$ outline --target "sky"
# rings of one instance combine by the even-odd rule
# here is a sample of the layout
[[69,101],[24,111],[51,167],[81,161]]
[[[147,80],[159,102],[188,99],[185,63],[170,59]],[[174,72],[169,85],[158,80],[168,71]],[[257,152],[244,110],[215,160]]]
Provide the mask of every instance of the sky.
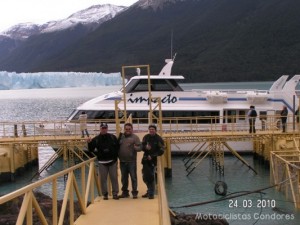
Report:
[[129,6],[138,1],[139,0],[0,0],[0,32],[1,32],[19,23],[24,23],[31,22],[37,24],[42,24],[52,20],[57,20],[64,19],[76,12],[89,7],[93,5],[102,4],[110,4],[122,6]]

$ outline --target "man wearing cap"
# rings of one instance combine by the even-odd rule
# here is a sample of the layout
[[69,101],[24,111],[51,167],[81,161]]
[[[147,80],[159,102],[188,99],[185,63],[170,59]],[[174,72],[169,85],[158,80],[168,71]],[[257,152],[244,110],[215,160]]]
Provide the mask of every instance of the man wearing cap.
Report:
[[122,189],[122,194],[118,197],[124,198],[128,198],[129,196],[128,184],[129,176],[130,175],[132,187],[132,195],[134,200],[138,197],[137,182],[137,152],[141,150],[141,145],[139,137],[133,133],[133,127],[131,123],[126,123],[124,126],[124,134],[121,133],[119,137],[119,144],[120,146],[118,155],[120,163],[121,177],[122,186],[121,191]]
[[147,186],[147,193],[146,193],[141,197],[145,198],[154,199],[155,189],[155,169],[157,162],[157,156],[161,156],[164,152],[164,142],[162,138],[156,133],[157,129],[155,125],[149,125],[148,129],[149,133],[144,136],[142,142],[142,149],[144,153],[142,160],[143,168],[142,167],[143,180],[144,182]]
[[249,126],[249,133],[256,133],[255,124],[256,119],[257,115],[257,113],[255,109],[255,106],[251,105],[250,108],[249,112],[248,110]]
[[103,198],[104,200],[108,200],[108,192],[107,181],[108,173],[111,181],[112,189],[113,199],[118,200],[118,196],[119,188],[117,174],[117,162],[118,150],[119,144],[118,146],[118,141],[115,135],[108,133],[108,127],[107,123],[100,123],[100,134],[88,141],[88,147],[89,151],[94,152],[97,157],[99,169],[100,180]]

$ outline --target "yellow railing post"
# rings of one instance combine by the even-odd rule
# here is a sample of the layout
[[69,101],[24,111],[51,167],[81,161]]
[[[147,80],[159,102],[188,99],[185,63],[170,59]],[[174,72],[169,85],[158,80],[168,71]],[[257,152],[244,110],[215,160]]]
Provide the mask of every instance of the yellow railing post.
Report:
[[165,152],[163,158],[165,162],[166,162],[164,166],[166,177],[172,177],[172,165],[171,148],[171,142],[169,138],[166,138],[165,141]]
[[55,177],[52,181],[52,216],[53,214],[52,219],[52,221],[53,225],[57,225],[58,221],[58,216],[57,199],[57,180]]
[[157,172],[158,187],[159,203],[160,217],[159,219],[160,223],[158,224],[163,225],[171,225],[168,202],[166,193],[165,188],[165,182],[163,174],[164,174],[163,159],[162,157],[158,157],[157,164],[157,168],[158,174]]
[[[40,220],[42,224],[47,224],[45,217],[43,213],[40,208],[39,204],[36,200],[34,196],[33,190],[43,185],[48,183],[52,183],[52,224],[55,225],[59,224],[62,225],[64,222],[64,218],[67,207],[67,204],[69,204],[69,210],[70,214],[69,223],[74,225],[74,207],[74,196],[76,193],[82,213],[86,213],[87,201],[90,192],[91,202],[92,204],[94,201],[94,184],[99,185],[94,182],[94,163],[95,157],[84,162],[78,164],[72,167],[45,178],[44,179],[28,185],[18,190],[6,195],[0,197],[0,204],[10,201],[20,196],[24,196],[23,202],[18,216],[16,224],[23,225],[26,216],[26,223],[30,225],[33,222],[32,217],[33,207],[34,207]],[[66,176],[64,175],[68,174],[68,178],[63,200],[63,202],[60,214],[58,219],[57,206],[57,178]],[[80,192],[76,180],[76,176],[74,175],[74,171],[87,166],[89,166],[89,173],[87,183],[82,186],[88,188],[82,188],[81,193]],[[81,196],[85,196],[84,198]]]

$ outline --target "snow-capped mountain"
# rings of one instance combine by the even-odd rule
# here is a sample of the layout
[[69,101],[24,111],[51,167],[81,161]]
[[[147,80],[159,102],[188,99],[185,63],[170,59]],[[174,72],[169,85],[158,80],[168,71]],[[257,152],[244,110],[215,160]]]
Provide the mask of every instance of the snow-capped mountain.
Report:
[[44,24],[40,25],[35,24],[31,23],[22,23],[15,25],[1,33],[0,34],[14,39],[25,39],[33,35],[57,31],[71,28],[79,24],[88,25],[99,25],[104,22],[111,19],[126,8],[125,6],[119,6],[108,4],[103,5],[95,5],[83,10],[77,12],[68,17],[68,18],[56,21],[50,21]]
[[40,33],[41,29],[41,25],[39,25],[31,23],[22,23],[15,25],[1,33],[0,34],[1,35],[14,39],[25,39],[29,37],[30,36]]
[[57,21],[51,21],[47,23],[42,31],[43,32],[51,32],[59,30],[63,30],[74,26],[80,23],[84,25],[93,23],[100,24],[114,17],[121,11],[127,7],[119,6],[117,6],[109,4],[105,4],[107,5],[95,5],[88,8],[84,10],[79,11],[73,14],[66,19]]

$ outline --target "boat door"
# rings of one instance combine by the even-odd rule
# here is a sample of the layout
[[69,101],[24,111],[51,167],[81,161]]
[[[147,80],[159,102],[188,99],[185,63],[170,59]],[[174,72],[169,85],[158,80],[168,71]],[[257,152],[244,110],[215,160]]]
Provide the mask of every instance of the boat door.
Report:
[[223,114],[223,123],[243,123],[245,121],[246,117],[246,110],[240,109],[224,109]]

